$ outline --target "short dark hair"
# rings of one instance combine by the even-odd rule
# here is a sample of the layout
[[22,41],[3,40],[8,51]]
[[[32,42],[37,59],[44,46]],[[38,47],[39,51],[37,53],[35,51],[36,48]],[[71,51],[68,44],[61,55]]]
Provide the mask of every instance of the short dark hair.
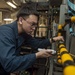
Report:
[[36,15],[39,19],[39,14],[37,10],[35,9],[33,9],[35,8],[29,5],[28,6],[24,5],[24,7],[23,5],[19,11],[18,10],[17,17],[17,22],[20,16],[21,17],[26,17],[30,15]]

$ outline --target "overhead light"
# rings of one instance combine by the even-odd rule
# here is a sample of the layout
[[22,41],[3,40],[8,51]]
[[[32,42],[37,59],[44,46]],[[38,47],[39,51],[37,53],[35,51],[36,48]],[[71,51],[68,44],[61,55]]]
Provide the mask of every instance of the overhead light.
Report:
[[17,8],[14,4],[8,1],[6,3],[12,7],[15,8]]
[[5,18],[4,21],[13,21],[13,19],[9,18]]
[[13,0],[12,1],[15,5],[19,5]]

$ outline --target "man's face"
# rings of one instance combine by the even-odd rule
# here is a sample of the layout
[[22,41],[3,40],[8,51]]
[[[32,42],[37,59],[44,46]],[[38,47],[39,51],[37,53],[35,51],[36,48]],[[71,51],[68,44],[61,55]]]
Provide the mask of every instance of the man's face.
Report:
[[22,19],[22,31],[28,33],[26,34],[30,34],[31,36],[32,31],[33,33],[37,26],[38,17],[34,15],[29,15],[29,16],[26,20],[23,16]]

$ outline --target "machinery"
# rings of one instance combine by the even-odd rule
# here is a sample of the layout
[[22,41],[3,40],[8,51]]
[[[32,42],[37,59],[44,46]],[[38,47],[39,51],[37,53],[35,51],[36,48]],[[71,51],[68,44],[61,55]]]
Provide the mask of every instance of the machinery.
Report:
[[[17,74],[20,75],[75,75],[75,47],[74,49],[75,43],[75,1],[73,0],[1,0],[1,2],[5,2],[5,3],[9,1],[16,5],[18,7],[14,9],[8,6],[2,7],[0,9],[2,12],[0,12],[1,14],[5,13],[4,14],[9,11],[9,12],[13,12],[15,13],[11,13],[11,15],[12,19],[15,15],[13,14],[17,13],[17,10],[23,5],[30,5],[39,12],[39,20],[37,29],[35,31],[32,36],[41,40],[41,39],[54,37],[57,36],[63,36],[65,41],[64,42],[60,41],[57,42],[52,44],[52,45],[47,48],[48,50],[52,48],[54,52],[53,56],[49,58],[45,59],[38,59],[34,65],[29,69],[25,71],[18,72]],[[29,47],[26,47],[22,46],[21,49],[20,55],[21,53],[21,55],[30,53],[34,52],[35,53],[36,51]],[[43,49],[38,49],[39,51]],[[9,10],[6,10],[7,9]],[[2,22],[2,19],[1,20]]]
[[[74,12],[75,12],[74,8],[73,4],[74,6],[74,2],[70,0],[62,0],[62,2],[59,6],[61,7],[53,6],[51,5],[51,1],[49,0],[48,3],[44,2],[46,3],[42,5],[40,2],[37,7],[37,4],[36,6],[37,10],[40,12],[39,16],[40,17],[39,24],[39,25],[36,31],[35,30],[35,34],[34,37],[40,39],[48,38],[56,36],[63,36],[65,41],[64,42],[60,41],[57,42],[52,44],[52,46],[48,47],[48,49],[51,48],[54,50],[56,50],[57,53],[55,54],[51,57],[47,59],[41,59],[40,62],[43,61],[45,61],[44,65],[43,66],[39,64],[43,64],[43,63],[44,62],[37,64],[41,66],[38,69],[36,68],[37,73],[36,71],[35,74],[36,75],[36,74],[39,75],[37,74],[42,75],[75,75],[75,52],[74,48],[75,40],[75,19]],[[42,30],[43,28],[44,30],[44,31]],[[43,49],[38,49],[41,50]],[[40,37],[39,35],[40,33]],[[73,70],[70,70],[71,69]]]

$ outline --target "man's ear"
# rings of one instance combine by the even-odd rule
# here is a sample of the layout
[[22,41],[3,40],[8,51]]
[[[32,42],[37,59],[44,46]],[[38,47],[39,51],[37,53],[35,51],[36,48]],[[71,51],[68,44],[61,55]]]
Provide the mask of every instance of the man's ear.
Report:
[[20,24],[22,24],[22,20],[20,20]]
[[22,24],[22,18],[20,16],[19,21],[19,23]]

